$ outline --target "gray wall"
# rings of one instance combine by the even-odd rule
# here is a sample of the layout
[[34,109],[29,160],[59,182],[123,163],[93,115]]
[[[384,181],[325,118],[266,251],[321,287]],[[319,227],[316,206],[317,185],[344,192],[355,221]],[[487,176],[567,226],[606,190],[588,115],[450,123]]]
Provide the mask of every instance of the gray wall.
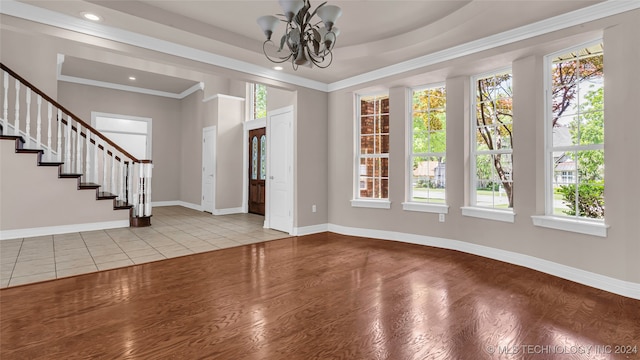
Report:
[[[635,38],[639,32],[638,11],[585,26],[583,30],[604,29],[605,58],[606,185],[607,224],[611,225],[607,238],[591,236],[539,227],[532,225],[531,215],[544,214],[544,194],[543,55],[579,44],[586,38],[572,36],[575,29],[555,33],[549,36],[458,59],[455,63],[442,64],[423,69],[425,73],[403,78],[398,76],[362,86],[369,88],[374,85],[390,87],[391,106],[390,123],[390,198],[392,205],[390,210],[351,207],[349,201],[353,197],[354,165],[354,96],[361,88],[352,88],[334,92],[329,95],[328,171],[329,223],[351,227],[391,231],[457,240],[522,254],[632,282],[640,282],[640,262],[634,260],[640,256],[640,213],[636,204],[640,196],[640,186],[636,185],[640,174],[637,157],[640,152],[640,123],[637,112],[637,101],[640,97],[640,83],[630,75],[640,61],[640,43]],[[474,73],[512,65],[514,80],[514,128],[515,224],[462,216],[459,208],[467,204],[468,193],[469,77]],[[415,87],[417,77],[447,82],[447,194],[449,212],[444,223],[439,223],[437,214],[403,211],[405,176],[405,126],[407,97],[404,84]],[[430,78],[428,72],[440,73],[443,68],[449,74]]]
[[[640,11],[636,10],[452,60],[444,64],[435,64],[328,94],[264,79],[264,83],[295,93],[295,224],[300,227],[330,223],[343,226],[393,231],[452,239],[528,255],[623,280],[640,283],[640,217],[638,208],[640,168],[636,155],[640,153],[640,124],[637,113],[637,101],[640,97],[640,84],[634,71],[640,61],[640,45],[636,34],[640,33]],[[605,38],[606,178],[607,222],[610,226],[608,238],[600,238],[532,226],[530,215],[543,213],[544,204],[542,98],[542,57],[546,54],[589,40],[603,33]],[[515,224],[460,216],[460,207],[466,204],[468,157],[466,141],[469,107],[468,76],[509,65],[513,66],[515,115]],[[3,16],[0,55],[2,61],[48,92],[55,94],[58,90],[55,78],[55,60],[57,52],[92,59],[108,58],[113,64],[140,66],[142,62],[153,61],[156,68],[170,67],[181,70],[174,74],[194,79],[200,76],[207,85],[204,96],[220,93],[243,96],[242,82],[262,80],[248,75],[108,41]],[[154,114],[148,99],[138,109],[128,96],[109,94],[104,107],[95,108],[79,103],[80,99],[92,96],[62,84],[58,96],[83,118],[92,110],[127,113],[154,118],[154,200],[179,200],[199,204],[201,147],[202,127],[213,123],[210,116],[220,110],[213,105],[201,105],[198,93],[167,108],[165,114]],[[448,149],[448,185],[447,194],[450,210],[445,223],[439,223],[435,214],[408,212],[401,209],[404,193],[405,117],[405,87],[444,81],[447,85]],[[389,88],[391,96],[391,210],[352,208],[349,202],[353,196],[354,94],[375,88]],[[178,149],[165,145],[177,134],[181,143]],[[279,94],[285,96],[271,105],[290,104],[290,94]],[[318,213],[311,213],[312,204],[317,204]],[[113,100],[121,96],[125,105]],[[225,74],[219,80],[213,73]],[[158,130],[162,139],[155,139]],[[162,99],[168,105],[172,100]]]
[[164,201],[175,200],[179,198],[182,152],[181,129],[189,125],[191,121],[183,121],[180,110],[180,100],[156,96],[135,93],[70,83],[60,82],[58,89],[58,102],[85,121],[91,122],[91,111],[152,118],[152,154],[154,166],[153,170],[152,191],[153,201]]

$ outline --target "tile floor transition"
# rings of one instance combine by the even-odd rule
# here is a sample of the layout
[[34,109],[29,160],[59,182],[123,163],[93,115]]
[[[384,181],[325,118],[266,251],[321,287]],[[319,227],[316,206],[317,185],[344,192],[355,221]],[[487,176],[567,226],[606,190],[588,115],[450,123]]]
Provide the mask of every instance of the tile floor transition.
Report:
[[288,237],[286,233],[263,228],[264,217],[252,214],[238,214],[217,216],[178,206],[153,208],[152,226],[143,228],[125,228],[4,240],[0,240],[0,288],[8,287],[144,263],[190,254],[243,245]]

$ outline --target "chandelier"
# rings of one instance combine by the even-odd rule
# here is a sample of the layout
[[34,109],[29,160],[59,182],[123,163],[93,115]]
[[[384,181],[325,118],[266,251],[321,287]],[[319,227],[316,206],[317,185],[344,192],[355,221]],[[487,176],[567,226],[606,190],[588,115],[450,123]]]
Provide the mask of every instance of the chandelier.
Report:
[[[266,40],[263,44],[263,51],[267,59],[275,63],[283,63],[291,59],[294,70],[301,66],[313,67],[315,65],[321,68],[326,68],[332,63],[333,57],[332,50],[335,44],[339,31],[334,25],[342,11],[338,6],[328,5],[324,2],[311,11],[311,5],[309,0],[280,0],[279,2],[285,14],[277,14],[280,18],[269,15],[259,17],[257,21],[266,36]],[[281,37],[279,45],[275,51],[276,46],[271,39],[273,32],[280,21],[286,22],[285,34]],[[322,21],[313,20],[316,14]],[[272,49],[271,56],[268,52],[268,48]]]

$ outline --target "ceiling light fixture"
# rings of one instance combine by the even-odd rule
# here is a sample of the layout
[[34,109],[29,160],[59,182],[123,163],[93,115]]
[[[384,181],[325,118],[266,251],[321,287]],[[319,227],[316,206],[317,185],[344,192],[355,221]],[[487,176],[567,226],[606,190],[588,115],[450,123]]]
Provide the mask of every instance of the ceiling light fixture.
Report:
[[85,19],[93,21],[101,21],[102,19],[100,16],[89,12],[83,12],[82,15]]
[[[279,2],[285,14],[276,14],[282,18],[270,15],[262,16],[256,20],[262,29],[267,39],[263,44],[263,51],[267,59],[275,63],[283,63],[291,59],[294,70],[301,66],[313,67],[315,65],[321,68],[326,68],[332,63],[333,57],[332,53],[339,31],[334,25],[336,21],[340,16],[342,11],[338,6],[328,5],[324,2],[310,12],[311,5],[309,0],[280,0]],[[273,32],[280,21],[286,22],[285,34],[281,37],[278,49],[271,39]],[[322,20],[313,23],[315,14]],[[289,53],[282,54],[285,46]]]
[[133,76],[129,76],[129,80],[134,81],[136,80],[136,77]]
[[283,70],[283,67],[281,66],[274,66],[273,69],[279,71]]

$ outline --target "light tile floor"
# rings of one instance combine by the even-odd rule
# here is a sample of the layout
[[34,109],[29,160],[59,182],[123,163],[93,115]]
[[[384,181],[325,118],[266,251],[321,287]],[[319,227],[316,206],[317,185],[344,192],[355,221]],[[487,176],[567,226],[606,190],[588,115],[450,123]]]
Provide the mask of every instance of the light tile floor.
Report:
[[8,287],[110,269],[186,255],[287,237],[286,233],[263,228],[264,217],[252,214],[239,214],[216,216],[178,206],[153,208],[152,226],[144,228],[126,228],[4,240],[0,241],[0,288]]

